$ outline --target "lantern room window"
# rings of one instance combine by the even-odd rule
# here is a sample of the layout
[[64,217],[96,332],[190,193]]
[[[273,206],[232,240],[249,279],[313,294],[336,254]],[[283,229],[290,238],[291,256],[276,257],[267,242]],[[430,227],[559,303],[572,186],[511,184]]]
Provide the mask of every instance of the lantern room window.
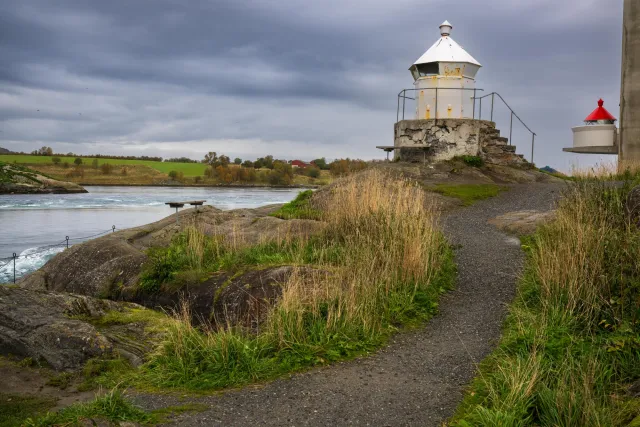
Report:
[[428,76],[437,75],[439,74],[439,64],[437,63],[426,63],[424,64],[418,64],[417,67],[418,72],[420,77],[424,77]]

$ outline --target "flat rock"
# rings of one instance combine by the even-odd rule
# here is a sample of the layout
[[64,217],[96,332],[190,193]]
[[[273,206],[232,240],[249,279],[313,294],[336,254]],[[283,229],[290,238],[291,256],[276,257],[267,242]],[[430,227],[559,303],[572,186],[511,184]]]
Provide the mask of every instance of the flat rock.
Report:
[[509,233],[520,236],[534,233],[539,225],[549,222],[555,217],[555,211],[524,210],[507,213],[488,220],[488,223],[494,225],[498,228]]
[[[135,308],[144,309],[136,304],[124,303],[96,299],[78,295],[65,294],[46,291],[34,291],[13,286],[0,286],[0,354],[27,358],[46,363],[56,370],[71,370],[79,368],[90,358],[119,354],[127,358],[135,364],[140,363],[147,351],[152,349],[139,344],[140,340],[147,338],[144,324],[115,325],[114,328],[98,328],[91,323],[92,320],[98,320],[111,311],[121,311]],[[124,336],[132,338],[127,342]]]

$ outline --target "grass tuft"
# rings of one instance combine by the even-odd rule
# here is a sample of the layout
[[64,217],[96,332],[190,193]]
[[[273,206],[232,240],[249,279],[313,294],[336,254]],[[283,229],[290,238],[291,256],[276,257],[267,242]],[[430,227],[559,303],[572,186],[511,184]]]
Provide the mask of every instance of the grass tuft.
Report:
[[453,197],[459,199],[466,205],[471,205],[477,201],[486,199],[497,196],[500,192],[509,190],[507,187],[491,184],[437,184],[433,190],[434,191],[448,197]]

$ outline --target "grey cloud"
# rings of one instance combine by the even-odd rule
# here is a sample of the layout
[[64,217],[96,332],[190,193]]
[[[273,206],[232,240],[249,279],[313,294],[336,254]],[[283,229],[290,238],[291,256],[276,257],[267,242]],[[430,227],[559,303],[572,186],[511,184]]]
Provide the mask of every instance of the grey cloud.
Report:
[[[454,5],[444,1],[328,0],[312,2],[298,0],[136,1],[115,0],[110,2],[10,0],[0,6],[0,144],[15,149],[17,145],[32,148],[42,144],[78,147],[73,151],[114,150],[168,150],[191,152],[191,147],[217,146],[216,150],[232,152],[238,141],[254,141],[243,146],[304,158],[309,146],[326,147],[328,158],[359,153],[362,158],[382,157],[373,146],[391,142],[398,90],[412,85],[407,68],[438,37],[437,25],[446,18],[454,24],[453,37],[483,63],[477,87],[500,92],[527,123],[538,132],[537,163],[565,166],[574,158],[559,151],[571,141],[570,127],[578,124],[602,96],[612,112],[617,113],[620,58],[621,6],[603,8],[593,0],[550,1],[464,0]],[[529,138],[515,130],[520,152],[528,152]],[[506,131],[502,111],[499,126]]]

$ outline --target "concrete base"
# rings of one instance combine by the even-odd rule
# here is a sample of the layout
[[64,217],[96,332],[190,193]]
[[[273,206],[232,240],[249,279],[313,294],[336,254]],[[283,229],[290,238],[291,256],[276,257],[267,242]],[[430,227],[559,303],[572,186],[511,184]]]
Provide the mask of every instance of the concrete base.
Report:
[[563,152],[567,152],[583,154],[593,154],[618,155],[618,146],[584,146],[582,147],[575,147],[563,148]]
[[[504,164],[522,164],[526,163],[521,155],[515,154],[515,147],[508,145],[508,138],[501,137],[499,131],[495,127],[495,123],[490,121],[470,119],[425,119],[423,120],[403,120],[396,123],[394,129],[394,158],[401,161],[434,163],[449,160],[457,156],[481,156],[487,163]],[[384,146],[379,146],[385,150],[392,147]]]
[[621,160],[633,162],[640,162],[640,2],[636,0],[624,0],[623,25],[622,66],[620,112],[620,154]]

